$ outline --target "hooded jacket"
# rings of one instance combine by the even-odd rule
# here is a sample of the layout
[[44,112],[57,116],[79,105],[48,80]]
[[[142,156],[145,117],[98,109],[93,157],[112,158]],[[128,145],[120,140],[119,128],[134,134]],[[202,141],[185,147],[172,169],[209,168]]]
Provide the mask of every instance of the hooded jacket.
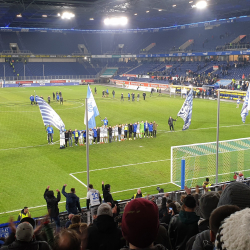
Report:
[[[77,194],[71,193],[66,193],[65,191],[65,187],[64,185],[62,189],[62,193],[66,198],[66,210],[67,210],[69,214],[76,214],[79,212],[77,211],[81,212],[81,208],[79,200],[79,197],[75,195]],[[78,211],[77,210],[78,208]]]
[[61,200],[61,195],[59,191],[57,194],[57,199],[54,195],[53,192],[48,190],[49,189],[46,189],[44,195],[44,199],[46,200],[47,204],[47,209],[50,210],[50,217],[53,218],[58,216],[59,214],[58,202]]
[[198,226],[199,216],[197,216],[195,212],[188,212],[181,210],[179,214],[173,217],[172,218],[170,222],[168,232],[169,230],[169,235],[172,247],[177,250],[184,250],[187,242],[190,238],[198,233],[199,233]]
[[106,184],[105,186],[102,184],[103,197],[105,202],[107,202],[105,203],[109,202],[113,205],[114,202],[111,194],[110,193],[110,185]]

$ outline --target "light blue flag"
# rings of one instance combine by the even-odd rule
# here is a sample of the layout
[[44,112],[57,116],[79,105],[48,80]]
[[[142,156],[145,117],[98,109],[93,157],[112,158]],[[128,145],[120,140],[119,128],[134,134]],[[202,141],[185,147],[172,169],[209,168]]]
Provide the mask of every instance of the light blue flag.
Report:
[[[89,86],[88,84],[87,98],[88,110],[88,129],[96,127],[95,117],[99,115],[99,112],[95,101],[91,90]],[[86,126],[86,111],[85,109],[85,114],[84,123]]]
[[249,94],[250,96],[249,90],[250,92],[249,86],[248,88],[244,102],[242,108],[241,112],[242,122],[245,123],[246,117],[248,114],[248,113],[249,107],[248,109],[249,103]]
[[188,94],[185,101],[184,102],[182,107],[178,113],[177,116],[181,117],[184,121],[183,129],[181,130],[185,130],[188,129],[191,123],[192,114],[193,102],[193,90],[191,89]]
[[37,96],[36,95],[36,99],[39,106],[40,112],[42,116],[43,121],[45,126],[50,125],[54,126],[55,127],[60,130],[64,130],[65,126],[62,120],[59,115],[55,112],[53,108],[41,98]]

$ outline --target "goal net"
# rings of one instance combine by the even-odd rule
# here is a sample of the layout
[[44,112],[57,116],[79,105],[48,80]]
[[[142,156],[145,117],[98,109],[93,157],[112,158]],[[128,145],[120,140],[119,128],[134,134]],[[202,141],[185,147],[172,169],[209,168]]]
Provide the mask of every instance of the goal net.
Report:
[[[185,145],[171,147],[171,182],[179,186],[181,185],[181,160],[185,158],[185,184],[189,187],[194,187],[197,185],[202,185],[207,176],[210,180],[210,184],[215,183],[216,179],[216,142],[211,142],[207,143],[204,143]],[[240,138],[240,139],[221,141],[219,142],[218,179],[219,182],[224,182],[233,180],[234,172],[238,171],[242,171],[245,177],[249,176],[250,172],[250,138]]]

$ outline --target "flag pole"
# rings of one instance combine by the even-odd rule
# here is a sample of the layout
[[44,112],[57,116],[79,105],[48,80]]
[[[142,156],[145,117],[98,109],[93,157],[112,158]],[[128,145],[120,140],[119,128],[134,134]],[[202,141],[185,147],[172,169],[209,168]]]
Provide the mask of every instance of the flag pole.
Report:
[[220,110],[220,89],[218,89],[217,104],[217,134],[216,149],[216,184],[218,184],[218,170],[219,154],[219,126]]
[[89,185],[89,136],[88,121],[88,98],[86,98],[85,101],[85,105],[86,109],[85,107],[86,121],[86,157],[87,173],[87,188]]

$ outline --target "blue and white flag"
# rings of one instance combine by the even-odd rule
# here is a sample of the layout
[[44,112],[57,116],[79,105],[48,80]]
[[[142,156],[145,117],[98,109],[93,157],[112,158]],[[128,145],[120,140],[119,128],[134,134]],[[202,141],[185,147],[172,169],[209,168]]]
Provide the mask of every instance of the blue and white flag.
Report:
[[248,88],[244,102],[242,108],[241,112],[242,122],[245,123],[246,117],[248,115],[249,105],[249,94],[250,96],[249,90],[250,92],[249,86]]
[[181,130],[185,130],[188,129],[191,123],[192,114],[193,102],[193,90],[191,89],[188,94],[185,101],[184,102],[182,107],[178,113],[177,116],[181,117],[184,121],[183,129]]
[[54,111],[52,107],[41,98],[37,96],[36,95],[37,100],[44,124],[45,126],[50,125],[54,126],[55,127],[61,131],[62,130],[64,130],[65,126],[62,120],[58,114]]
[[[99,115],[99,112],[95,101],[91,90],[89,86],[88,84],[87,98],[88,114],[88,129],[96,127],[95,117]],[[86,109],[85,111],[84,123],[86,126]]]

